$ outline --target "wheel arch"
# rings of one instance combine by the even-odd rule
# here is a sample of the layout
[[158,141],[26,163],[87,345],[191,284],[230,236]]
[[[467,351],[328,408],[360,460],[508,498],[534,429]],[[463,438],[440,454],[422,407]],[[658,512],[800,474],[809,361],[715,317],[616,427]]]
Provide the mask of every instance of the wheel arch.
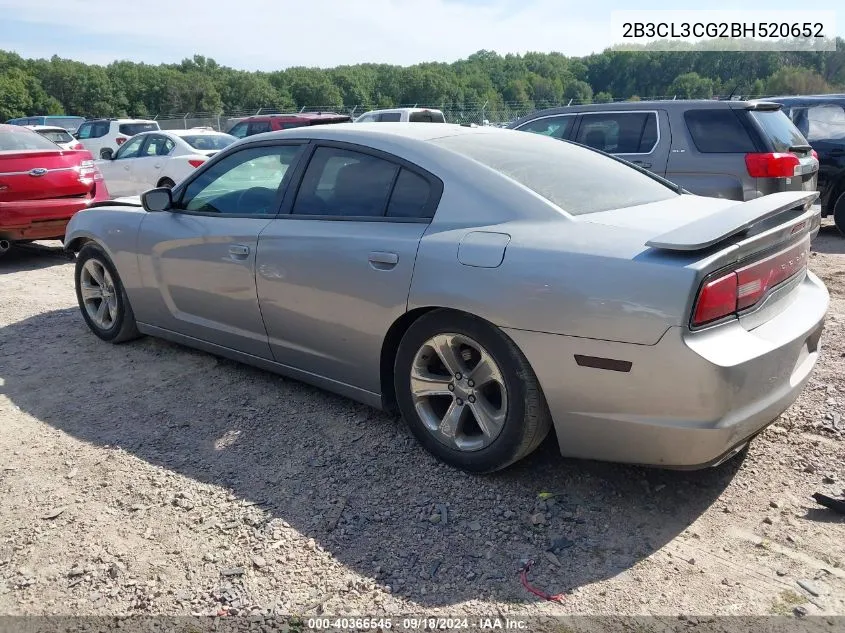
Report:
[[[394,366],[400,343],[405,334],[412,324],[424,315],[434,311],[450,312],[480,320],[493,327],[500,328],[481,316],[459,309],[446,306],[425,306],[415,308],[405,313],[393,322],[383,340],[380,359],[380,382],[382,398],[382,407],[387,411],[394,413],[398,411],[394,382]],[[507,333],[501,332],[508,338]]]

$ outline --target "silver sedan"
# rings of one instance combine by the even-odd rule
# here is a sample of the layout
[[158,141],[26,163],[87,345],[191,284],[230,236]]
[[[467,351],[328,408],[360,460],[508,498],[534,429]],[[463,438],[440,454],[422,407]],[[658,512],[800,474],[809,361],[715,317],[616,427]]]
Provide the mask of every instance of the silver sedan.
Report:
[[173,190],[160,189],[78,213],[67,228],[66,247],[77,253],[76,289],[82,316],[95,335],[114,344],[148,334],[278,372],[381,408],[398,410],[417,439],[442,461],[476,473],[501,469],[531,453],[553,427],[562,455],[679,468],[715,466],[740,450],[798,397],[816,363],[829,293],[807,267],[811,239],[820,227],[814,192],[778,193],[745,203],[694,196],[649,173],[591,149],[539,136],[498,129],[445,125],[341,124],[251,136],[219,153]]

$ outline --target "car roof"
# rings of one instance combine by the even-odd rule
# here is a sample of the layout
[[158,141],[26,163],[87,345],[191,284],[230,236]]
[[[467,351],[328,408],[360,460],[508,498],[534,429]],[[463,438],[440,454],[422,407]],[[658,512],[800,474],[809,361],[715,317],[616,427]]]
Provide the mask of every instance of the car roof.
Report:
[[348,115],[332,112],[305,112],[298,113],[255,115],[241,119],[237,122],[263,121],[275,118],[280,118],[294,120],[314,120],[334,118],[352,118]]
[[67,132],[67,130],[61,126],[39,125],[26,125],[25,127],[29,129],[36,131],[62,131]]
[[804,102],[832,102],[840,103],[845,101],[845,94],[828,94],[826,95],[802,95],[784,96],[766,97],[765,100],[769,101],[773,101],[786,104]]
[[86,123],[109,122],[115,122],[119,124],[132,123],[156,123],[156,120],[142,119],[118,118],[97,118],[95,119],[89,119],[83,122]]
[[155,131],[151,131],[148,133],[167,133],[179,137],[201,135],[218,135],[229,136],[228,134],[211,129],[201,128],[197,128],[195,129],[176,129]]
[[415,107],[407,107],[403,108],[394,108],[371,110],[364,113],[364,115],[378,113],[403,113],[426,112],[441,112],[441,110],[435,108]]
[[427,123],[400,123],[396,122],[384,123],[354,123],[350,122],[331,125],[311,126],[271,132],[267,132],[247,137],[248,141],[267,140],[277,138],[295,138],[345,141],[366,146],[371,143],[387,140],[421,142],[446,137],[477,133],[496,133],[513,134],[513,131],[486,126],[451,124],[441,124],[434,126]]

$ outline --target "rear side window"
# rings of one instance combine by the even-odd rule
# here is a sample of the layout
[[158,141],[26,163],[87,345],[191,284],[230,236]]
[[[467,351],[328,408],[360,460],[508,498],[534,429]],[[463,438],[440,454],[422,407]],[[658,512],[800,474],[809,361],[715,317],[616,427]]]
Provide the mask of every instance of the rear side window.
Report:
[[258,121],[249,123],[249,130],[248,135],[253,135],[257,134],[271,131],[271,125],[269,121]]
[[412,112],[409,117],[409,122],[420,122],[441,123],[445,123],[445,118],[442,113],[427,111],[425,112]]
[[429,142],[461,154],[486,166],[530,189],[573,216],[652,203],[677,197],[679,194],[659,181],[615,159],[569,143],[563,143],[535,134],[513,134],[509,132],[463,134],[434,139]]
[[615,154],[647,154],[653,150],[657,142],[657,122],[655,113],[643,112],[629,113],[604,112],[584,114],[575,141],[599,150]]
[[303,177],[292,212],[301,215],[321,215],[351,217],[381,217],[385,215],[389,196],[399,167],[392,163],[370,155],[333,147],[321,147],[316,149]]
[[429,182],[424,178],[403,167],[400,172],[392,192],[386,215],[390,217],[405,218],[429,218],[433,217],[434,208],[428,205],[431,194],[431,188]]
[[17,129],[13,128],[14,131],[4,130],[0,131],[0,151],[52,150],[59,151],[59,147],[36,132],[23,128]]
[[379,117],[379,122],[401,122],[401,113],[396,113],[382,113]]
[[131,136],[144,132],[157,131],[160,129],[157,123],[131,123],[129,124],[119,124],[119,130],[120,134]]
[[706,153],[744,153],[758,151],[747,130],[733,110],[727,109],[696,109],[684,112],[684,118],[692,140],[699,152]]
[[772,146],[774,152],[787,152],[795,146],[808,146],[807,141],[791,120],[780,110],[774,111],[750,111],[750,115],[762,129]]

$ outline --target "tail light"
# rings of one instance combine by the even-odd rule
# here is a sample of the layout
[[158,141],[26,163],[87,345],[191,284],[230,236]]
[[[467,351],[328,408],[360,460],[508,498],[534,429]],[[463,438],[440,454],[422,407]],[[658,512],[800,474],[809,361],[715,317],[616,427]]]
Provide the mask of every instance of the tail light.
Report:
[[776,153],[749,153],[745,155],[745,160],[747,169],[749,176],[756,178],[787,177],[791,177],[795,176],[800,168],[800,161],[798,157],[791,153]]
[[727,317],[757,305],[767,296],[772,289],[803,271],[807,266],[810,248],[809,234],[798,244],[787,248],[762,259],[706,280],[699,291],[691,323],[693,327],[701,326]]
[[188,162],[192,167],[197,168],[204,164],[205,160],[203,159],[189,159]]
[[82,160],[78,168],[79,178],[81,180],[93,179],[93,181],[102,181],[103,177],[102,174],[96,164],[93,160]]
[[128,138],[124,137],[117,137],[115,140],[117,145],[120,146],[128,140]]
[[71,150],[83,150],[85,149],[83,145],[82,144],[77,142],[71,146],[70,147]]

